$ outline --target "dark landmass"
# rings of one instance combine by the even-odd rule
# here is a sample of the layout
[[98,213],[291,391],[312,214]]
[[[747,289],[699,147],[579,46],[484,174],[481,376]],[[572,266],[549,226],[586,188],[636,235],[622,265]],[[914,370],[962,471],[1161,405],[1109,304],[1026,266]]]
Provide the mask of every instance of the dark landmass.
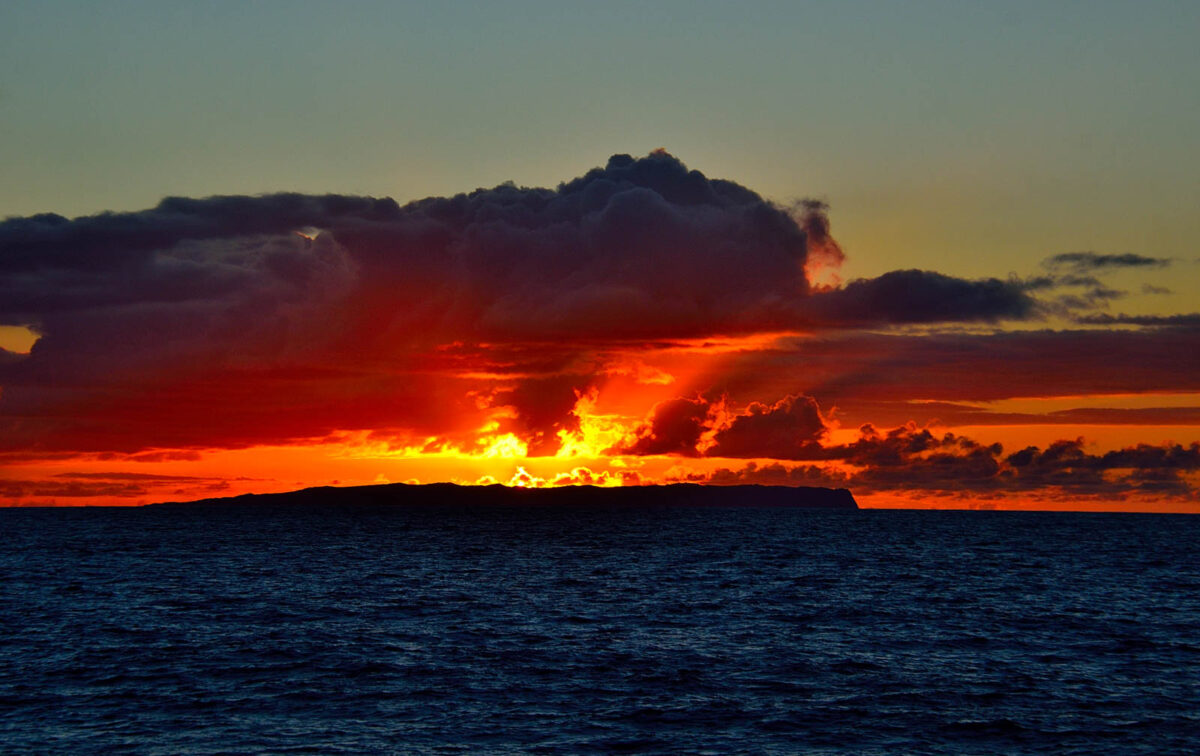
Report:
[[443,505],[464,506],[620,506],[639,507],[662,506],[765,506],[799,508],[855,510],[859,508],[849,490],[813,487],[762,486],[758,485],[716,486],[681,484],[605,488],[590,486],[568,486],[553,488],[518,488],[499,485],[481,486],[463,486],[447,483],[422,485],[394,484],[341,487],[317,487],[282,493],[252,494],[187,502],[165,502],[150,506],[252,505],[297,505],[337,507],[362,504],[409,506]]

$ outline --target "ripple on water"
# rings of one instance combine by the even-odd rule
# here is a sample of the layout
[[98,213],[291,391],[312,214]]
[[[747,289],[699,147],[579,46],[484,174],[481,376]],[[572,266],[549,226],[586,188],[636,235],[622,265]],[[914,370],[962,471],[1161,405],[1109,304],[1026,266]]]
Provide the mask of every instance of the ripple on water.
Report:
[[203,752],[274,753],[434,752],[439,753],[793,753],[1190,753],[1200,750],[1200,517],[1015,513],[824,512],[772,509],[464,509],[348,508],[331,511],[291,507],[252,510],[0,510],[0,751],[19,753]]

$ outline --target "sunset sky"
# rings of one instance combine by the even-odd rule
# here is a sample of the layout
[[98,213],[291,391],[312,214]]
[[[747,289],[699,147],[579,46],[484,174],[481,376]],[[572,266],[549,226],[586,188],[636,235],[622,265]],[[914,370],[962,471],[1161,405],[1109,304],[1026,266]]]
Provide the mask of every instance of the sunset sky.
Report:
[[387,481],[627,485],[676,481],[848,486],[863,506],[1200,511],[1200,3],[445,3],[0,3],[0,321],[0,505],[128,504]]

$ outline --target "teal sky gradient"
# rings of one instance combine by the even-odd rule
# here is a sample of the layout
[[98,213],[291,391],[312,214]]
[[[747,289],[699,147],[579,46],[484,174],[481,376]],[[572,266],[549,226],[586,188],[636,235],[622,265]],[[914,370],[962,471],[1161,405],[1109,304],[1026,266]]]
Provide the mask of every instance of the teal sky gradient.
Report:
[[24,2],[5,0],[0,15],[0,217],[50,211],[71,215],[149,207],[168,194],[196,196],[284,190],[388,195],[403,201],[501,183],[554,186],[619,152],[641,154],[662,146],[705,174],[736,180],[777,201],[812,195],[830,201],[834,232],[848,253],[848,277],[914,266],[964,276],[1028,274],[1049,254],[1082,250],[1176,258],[1181,263],[1127,280],[1173,286],[1177,293],[1132,299],[1119,309],[1150,312],[1195,310],[1200,210],[1200,2],[641,3]]

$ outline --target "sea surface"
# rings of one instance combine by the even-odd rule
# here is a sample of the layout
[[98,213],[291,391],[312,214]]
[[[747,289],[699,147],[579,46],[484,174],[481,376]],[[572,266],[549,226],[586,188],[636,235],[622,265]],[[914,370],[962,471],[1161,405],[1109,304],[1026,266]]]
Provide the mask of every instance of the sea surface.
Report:
[[261,507],[0,510],[0,751],[7,754],[676,753],[827,754],[1196,754],[1200,747],[1200,517],[1175,515],[901,511],[811,511],[779,508]]

